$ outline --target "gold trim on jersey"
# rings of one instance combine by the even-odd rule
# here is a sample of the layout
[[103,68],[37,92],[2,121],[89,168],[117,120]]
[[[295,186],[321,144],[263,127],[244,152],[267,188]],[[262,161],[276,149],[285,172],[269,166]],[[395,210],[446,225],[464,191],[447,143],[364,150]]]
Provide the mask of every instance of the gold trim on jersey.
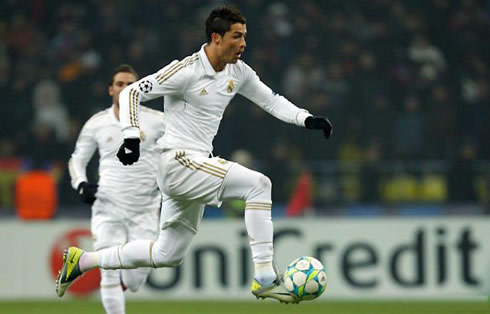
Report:
[[130,91],[129,96],[130,96],[129,101],[129,110],[130,122],[131,126],[140,128],[139,127],[139,125],[137,117],[137,104],[139,99],[139,95],[138,91],[132,88]]
[[162,84],[176,73],[186,66],[190,65],[199,59],[199,55],[194,55],[196,56],[190,56],[177,63],[164,72],[160,74],[159,74],[155,77],[156,81],[160,84]]

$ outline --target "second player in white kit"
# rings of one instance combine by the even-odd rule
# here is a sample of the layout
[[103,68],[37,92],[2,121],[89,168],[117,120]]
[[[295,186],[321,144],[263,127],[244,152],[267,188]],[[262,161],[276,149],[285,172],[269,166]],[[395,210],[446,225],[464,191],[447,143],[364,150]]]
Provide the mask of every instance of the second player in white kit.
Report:
[[[245,48],[246,20],[234,6],[224,6],[212,11],[206,22],[207,43],[196,53],[180,61],[175,61],[154,74],[150,75],[127,87],[121,94],[121,121],[125,140],[117,155],[123,164],[137,164],[140,144],[139,134],[140,124],[140,102],[163,96],[166,125],[166,130],[163,140],[163,151],[158,164],[158,184],[164,195],[159,236],[156,241],[135,241],[122,246],[106,249],[97,253],[81,252],[74,248],[67,250],[67,256],[81,256],[78,264],[80,273],[96,267],[112,269],[117,268],[131,268],[144,266],[171,267],[179,265],[184,257],[192,239],[198,230],[205,204],[220,205],[223,200],[240,199],[245,201],[245,222],[255,267],[255,279],[252,284],[252,292],[255,296],[274,298],[284,302],[299,302],[294,296],[288,293],[280,281],[281,277],[273,268],[273,227],[271,217],[271,181],[264,175],[235,163],[212,156],[212,142],[217,132],[226,107],[237,93],[244,96],[275,117],[289,123],[312,129],[321,129],[328,139],[332,130],[330,122],[325,117],[315,117],[305,110],[297,107],[283,97],[275,93],[261,81],[254,71],[240,59]],[[73,279],[68,278],[59,283],[60,290]]]
[[[98,250],[140,239],[155,240],[158,234],[158,222],[160,210],[161,198],[156,179],[157,163],[161,150],[161,142],[165,127],[162,112],[141,106],[140,118],[143,125],[140,131],[141,145],[141,155],[138,163],[131,167],[124,167],[115,156],[123,140],[119,118],[119,93],[123,88],[137,79],[136,74],[132,68],[124,64],[115,70],[109,92],[114,102],[112,106],[92,116],[84,125],[79,135],[74,152],[69,161],[69,170],[73,188],[78,190],[85,202],[93,203],[92,210],[91,228],[94,239],[94,249]],[[101,270],[101,297],[106,313],[125,313],[123,286],[135,292],[146,280],[151,268],[139,268],[128,270]],[[99,178],[98,185],[88,183],[85,168],[97,149],[99,156]]]

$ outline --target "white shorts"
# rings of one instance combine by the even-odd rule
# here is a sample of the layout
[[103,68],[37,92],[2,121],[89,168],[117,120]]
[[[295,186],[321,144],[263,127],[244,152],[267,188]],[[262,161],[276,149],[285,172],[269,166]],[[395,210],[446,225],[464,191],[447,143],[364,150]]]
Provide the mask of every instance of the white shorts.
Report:
[[157,208],[141,212],[123,211],[119,209],[111,208],[111,203],[98,200],[94,203],[92,211],[91,228],[92,235],[94,239],[94,249],[99,250],[108,247],[123,244],[130,241],[146,239],[152,240],[156,239],[158,232],[158,224],[160,208]]
[[191,200],[206,204],[217,206],[221,206],[220,195],[222,186],[228,171],[235,163],[216,157],[209,158],[207,153],[193,151],[175,150],[170,150],[161,154],[158,167],[158,182],[160,189],[163,193],[176,200]]
[[185,150],[169,150],[161,154],[158,167],[158,182],[160,189],[163,193],[161,221],[161,230],[174,223],[180,223],[196,233],[202,217],[205,204],[221,207],[220,199],[223,186],[229,169],[237,163],[228,161],[218,157],[208,157],[208,153]]

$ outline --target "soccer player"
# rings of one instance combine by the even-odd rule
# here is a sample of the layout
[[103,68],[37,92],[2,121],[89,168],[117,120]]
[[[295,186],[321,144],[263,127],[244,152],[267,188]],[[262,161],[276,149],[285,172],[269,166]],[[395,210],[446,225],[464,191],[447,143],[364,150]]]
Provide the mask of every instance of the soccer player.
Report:
[[[78,138],[75,149],[69,161],[69,170],[73,188],[77,190],[83,201],[92,205],[91,231],[95,239],[94,248],[97,251],[117,245],[123,245],[130,241],[145,239],[150,240],[156,239],[158,234],[158,219],[160,210],[161,194],[158,189],[156,174],[161,142],[165,127],[162,112],[141,106],[140,120],[142,124],[139,134],[141,141],[141,155],[138,163],[131,167],[125,167],[116,159],[116,153],[123,140],[120,119],[120,94],[123,89],[137,80],[137,74],[130,65],[120,65],[114,72],[108,90],[113,102],[112,106],[92,116],[84,125]],[[106,313],[125,313],[125,300],[123,290],[128,289],[134,292],[144,284],[151,268],[139,268],[122,270],[101,269],[101,298]],[[97,148],[99,155],[99,185],[87,182],[86,166]]]
[[212,156],[212,141],[217,132],[225,108],[236,94],[241,94],[277,118],[301,127],[323,130],[326,139],[331,135],[332,126],[326,117],[313,116],[305,110],[297,107],[265,85],[248,65],[240,60],[246,46],[246,19],[235,6],[223,6],[213,10],[206,21],[206,31],[207,41],[199,51],[180,61],[174,61],[157,72],[127,87],[120,95],[121,115],[124,141],[118,153],[119,158],[124,165],[137,164],[140,147],[140,102],[163,96],[166,122],[166,130],[163,140],[164,149],[158,163],[158,183],[163,195],[161,218],[159,235],[157,241],[145,240],[136,241],[96,252],[86,252],[73,246],[65,250],[64,264],[57,282],[57,293],[61,297],[70,283],[84,272],[97,267],[107,269],[129,269],[139,267],[175,267],[181,264],[193,238],[198,231],[205,204],[218,206],[226,199],[240,199],[245,201],[245,222],[250,241],[255,273],[251,289],[256,298],[273,298],[286,303],[299,301],[288,293],[273,266],[273,227],[271,217],[271,181],[264,175],[233,162]]

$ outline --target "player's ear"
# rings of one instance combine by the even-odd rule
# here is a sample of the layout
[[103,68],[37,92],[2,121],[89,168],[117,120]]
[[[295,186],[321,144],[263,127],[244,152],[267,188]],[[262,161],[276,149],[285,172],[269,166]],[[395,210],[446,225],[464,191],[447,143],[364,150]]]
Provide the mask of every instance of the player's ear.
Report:
[[212,36],[212,42],[213,42],[218,45],[221,43],[222,37],[220,34],[216,33],[212,33],[211,38]]
[[109,86],[108,88],[108,92],[109,96],[113,96],[114,94],[114,90],[112,86]]

